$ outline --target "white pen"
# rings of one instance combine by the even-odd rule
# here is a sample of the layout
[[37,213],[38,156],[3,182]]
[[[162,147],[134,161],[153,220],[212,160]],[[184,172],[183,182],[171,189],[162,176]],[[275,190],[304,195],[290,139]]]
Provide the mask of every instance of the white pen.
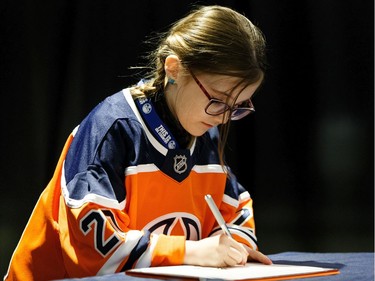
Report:
[[220,212],[212,198],[210,194],[206,194],[208,195],[205,195],[205,199],[216,220],[223,231],[227,236],[232,237],[226,224]]

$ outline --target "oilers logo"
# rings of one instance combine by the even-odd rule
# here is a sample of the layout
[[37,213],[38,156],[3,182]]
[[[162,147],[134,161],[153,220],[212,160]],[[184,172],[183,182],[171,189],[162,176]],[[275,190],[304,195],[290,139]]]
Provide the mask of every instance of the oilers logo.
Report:
[[185,155],[176,155],[174,158],[174,171],[179,174],[180,174],[184,173],[187,169],[187,159]]
[[142,111],[146,114],[149,114],[152,110],[152,105],[149,103],[144,103],[142,107]]
[[175,141],[174,140],[170,140],[168,143],[168,148],[171,149],[175,149],[176,147],[177,146]]
[[159,217],[148,223],[144,228],[152,233],[169,235],[173,235],[176,228],[182,229],[183,233],[187,240],[201,240],[201,225],[199,220],[193,215],[189,213],[181,212],[173,212],[175,213],[170,213]]

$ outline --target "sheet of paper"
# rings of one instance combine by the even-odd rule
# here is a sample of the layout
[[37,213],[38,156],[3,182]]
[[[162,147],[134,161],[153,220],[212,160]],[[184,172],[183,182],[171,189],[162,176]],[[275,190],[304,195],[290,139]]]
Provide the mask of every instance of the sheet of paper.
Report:
[[258,263],[247,263],[246,265],[226,268],[221,268],[205,267],[184,265],[178,266],[153,267],[128,270],[126,274],[142,274],[164,276],[182,277],[189,278],[198,278],[232,280],[260,280],[258,279],[267,280],[265,279],[274,280],[283,280],[282,277],[287,277],[291,279],[290,277],[299,278],[324,275],[337,274],[339,273],[338,269],[332,268],[326,268],[311,266],[289,265],[280,264],[266,265]]

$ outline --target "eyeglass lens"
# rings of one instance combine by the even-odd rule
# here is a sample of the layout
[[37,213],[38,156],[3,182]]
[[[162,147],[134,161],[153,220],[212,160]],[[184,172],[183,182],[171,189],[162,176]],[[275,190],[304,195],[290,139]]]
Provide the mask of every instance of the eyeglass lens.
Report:
[[[229,110],[231,110],[231,107],[227,104],[221,101],[212,98],[206,108],[206,113],[210,115],[219,115]],[[254,108],[250,102],[246,102],[245,104],[240,105],[237,107],[232,108],[231,115],[231,120],[238,120],[255,111]]]

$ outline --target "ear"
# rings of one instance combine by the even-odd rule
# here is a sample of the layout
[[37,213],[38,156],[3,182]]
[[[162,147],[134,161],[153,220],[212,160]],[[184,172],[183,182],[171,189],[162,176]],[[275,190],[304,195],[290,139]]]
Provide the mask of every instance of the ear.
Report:
[[180,69],[180,62],[179,58],[175,55],[170,55],[166,57],[164,67],[166,74],[167,77],[172,79],[175,80],[178,78],[178,74]]

